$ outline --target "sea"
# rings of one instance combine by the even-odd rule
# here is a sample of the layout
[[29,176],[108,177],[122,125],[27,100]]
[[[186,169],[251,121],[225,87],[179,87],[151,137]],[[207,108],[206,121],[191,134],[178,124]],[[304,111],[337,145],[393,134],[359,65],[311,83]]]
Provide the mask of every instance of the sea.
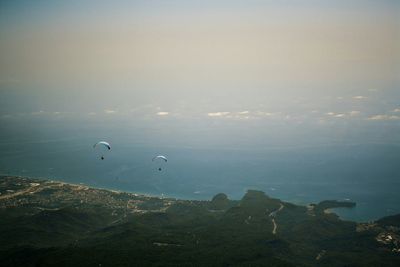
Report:
[[[262,190],[271,197],[302,205],[328,200],[355,201],[357,207],[333,209],[343,220],[365,222],[400,213],[400,146],[382,143],[355,143],[327,142],[315,144],[299,145],[294,141],[289,145],[281,144],[276,146],[254,139],[256,143],[251,145],[238,139],[220,139],[225,135],[234,135],[233,128],[222,131],[222,126],[198,125],[196,129],[191,126],[191,131],[184,131],[185,123],[168,127],[172,122],[165,121],[155,127],[152,121],[138,123],[123,121],[116,123],[110,121],[65,121],[46,119],[22,120],[3,123],[0,142],[0,174],[41,178],[116,190],[184,199],[209,200],[217,193],[226,193],[230,199],[239,199],[250,189]],[[92,148],[95,143],[103,140],[111,143],[111,151]],[[165,155],[169,162],[151,160],[157,155]],[[205,127],[210,130],[200,131]]]

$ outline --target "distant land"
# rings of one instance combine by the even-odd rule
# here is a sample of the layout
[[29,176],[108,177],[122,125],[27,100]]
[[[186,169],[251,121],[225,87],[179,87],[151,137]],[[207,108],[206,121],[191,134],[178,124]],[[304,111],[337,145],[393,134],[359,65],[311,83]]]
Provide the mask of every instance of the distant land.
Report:
[[250,190],[239,200],[232,200],[224,193],[217,194],[210,201],[186,200],[158,197],[94,188],[54,181],[11,176],[0,176],[0,266],[7,266],[400,266],[400,214],[383,218],[373,222],[363,223],[342,220],[329,209],[340,207],[349,208],[356,206],[355,202],[330,200],[304,206],[297,205],[269,197],[262,191]]

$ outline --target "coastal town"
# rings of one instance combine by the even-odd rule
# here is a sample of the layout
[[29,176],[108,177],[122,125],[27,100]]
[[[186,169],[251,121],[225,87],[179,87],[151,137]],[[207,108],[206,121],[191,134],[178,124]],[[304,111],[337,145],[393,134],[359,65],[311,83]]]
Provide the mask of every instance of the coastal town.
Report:
[[160,198],[132,193],[128,193],[111,190],[96,189],[83,185],[77,185],[57,181],[33,179],[22,177],[9,177],[5,176],[0,179],[0,209],[23,207],[28,207],[34,210],[58,209],[64,207],[85,207],[85,205],[100,205],[104,208],[109,210],[113,216],[121,215],[126,216],[132,213],[163,212],[177,200],[170,198]]

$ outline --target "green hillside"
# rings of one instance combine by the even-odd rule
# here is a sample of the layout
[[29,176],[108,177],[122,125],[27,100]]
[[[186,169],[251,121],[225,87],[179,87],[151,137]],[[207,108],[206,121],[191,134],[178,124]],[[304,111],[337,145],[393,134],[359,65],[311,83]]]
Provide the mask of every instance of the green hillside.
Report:
[[[399,216],[383,218],[375,223],[361,224],[340,220],[335,214],[323,212],[332,207],[351,207],[355,204],[327,201],[306,207],[284,202],[270,197],[260,191],[250,190],[238,201],[231,200],[224,194],[219,194],[210,201],[196,201],[162,198],[89,188],[85,186],[17,177],[0,177],[0,266],[400,266],[399,239]],[[14,188],[10,192],[5,188]]]

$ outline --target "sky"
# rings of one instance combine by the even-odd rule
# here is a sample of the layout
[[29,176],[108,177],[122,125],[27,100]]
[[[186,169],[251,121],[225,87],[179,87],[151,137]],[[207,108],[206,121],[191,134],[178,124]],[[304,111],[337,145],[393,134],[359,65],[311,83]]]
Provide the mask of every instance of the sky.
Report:
[[205,129],[220,129],[221,139],[234,129],[246,129],[242,138],[260,138],[265,134],[273,141],[283,139],[294,143],[298,135],[313,140],[322,135],[331,139],[399,144],[400,112],[400,1],[361,1],[357,0],[335,1],[206,1],[26,1],[0,1],[0,120],[9,135],[15,122],[28,122],[31,128],[38,120],[43,121],[138,121],[147,129],[163,129],[175,134],[185,131],[185,135],[199,136]]

